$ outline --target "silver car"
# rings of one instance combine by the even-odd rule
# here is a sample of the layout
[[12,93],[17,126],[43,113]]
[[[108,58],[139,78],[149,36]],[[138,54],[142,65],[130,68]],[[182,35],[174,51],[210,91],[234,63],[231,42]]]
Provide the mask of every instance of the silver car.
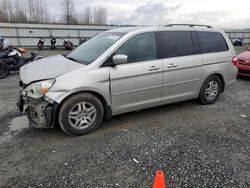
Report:
[[206,26],[186,25],[182,26],[169,25],[157,27],[141,27],[119,28],[101,33],[84,43],[66,55],[58,55],[42,59],[23,66],[20,72],[20,85],[21,89],[18,104],[19,109],[31,119],[37,128],[52,128],[58,123],[64,132],[70,135],[82,135],[90,132],[99,127],[103,119],[109,119],[114,115],[156,106],[197,98],[203,104],[211,104],[215,102],[226,87],[236,81],[237,69],[232,62],[235,57],[235,51],[228,37],[223,31]]

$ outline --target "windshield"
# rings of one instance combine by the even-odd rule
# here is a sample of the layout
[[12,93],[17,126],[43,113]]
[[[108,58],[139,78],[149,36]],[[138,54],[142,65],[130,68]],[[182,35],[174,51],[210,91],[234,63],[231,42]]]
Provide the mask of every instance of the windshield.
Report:
[[104,32],[99,34],[82,44],[78,47],[68,54],[67,53],[66,58],[70,59],[77,62],[87,65],[93,62],[94,61],[104,52],[113,44],[125,34],[126,33],[110,32]]

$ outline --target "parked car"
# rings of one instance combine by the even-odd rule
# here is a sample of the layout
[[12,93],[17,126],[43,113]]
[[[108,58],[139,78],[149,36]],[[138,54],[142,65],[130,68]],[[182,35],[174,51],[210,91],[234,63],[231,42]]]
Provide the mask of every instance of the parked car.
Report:
[[170,25],[159,27],[139,27],[119,28],[101,33],[87,41],[66,55],[58,55],[42,59],[22,67],[20,74],[21,80],[21,93],[18,104],[20,111],[24,113],[35,122],[35,126],[39,128],[52,128],[58,122],[63,131],[70,135],[82,135],[93,131],[99,127],[103,119],[109,119],[114,115],[156,106],[197,98],[203,104],[212,104],[217,100],[224,89],[235,82],[238,68],[231,61],[235,56],[234,48],[224,31],[213,28],[209,26],[197,27],[190,25],[178,26]]
[[238,55],[237,58],[234,59],[235,65],[237,66],[238,70],[238,75],[246,76],[250,76],[250,48],[248,48],[248,50]]

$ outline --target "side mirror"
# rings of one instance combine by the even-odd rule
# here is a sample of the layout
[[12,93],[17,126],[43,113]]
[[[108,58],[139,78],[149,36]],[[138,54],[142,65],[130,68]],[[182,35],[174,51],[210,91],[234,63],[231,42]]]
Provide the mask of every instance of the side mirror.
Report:
[[118,54],[114,56],[113,57],[112,59],[114,64],[117,65],[127,63],[127,59],[128,59],[127,55],[119,54]]

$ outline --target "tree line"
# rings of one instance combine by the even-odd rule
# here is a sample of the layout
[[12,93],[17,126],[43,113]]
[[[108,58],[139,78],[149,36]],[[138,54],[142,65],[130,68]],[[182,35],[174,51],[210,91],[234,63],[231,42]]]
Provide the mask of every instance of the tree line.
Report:
[[108,14],[106,8],[101,6],[97,7],[93,7],[87,6],[84,9],[81,13],[77,13],[75,9],[75,5],[74,0],[60,0],[60,10],[61,14],[60,14],[59,18],[52,18],[48,10],[47,4],[46,0],[0,0],[0,22],[17,23],[54,23],[77,24],[86,24],[103,25],[107,24],[107,18]]

